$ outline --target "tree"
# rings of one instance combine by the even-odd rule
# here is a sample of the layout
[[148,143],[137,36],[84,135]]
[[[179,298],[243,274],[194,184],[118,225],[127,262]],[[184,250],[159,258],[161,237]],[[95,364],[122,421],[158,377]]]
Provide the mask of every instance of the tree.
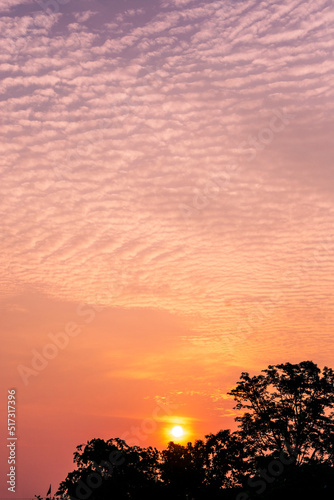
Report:
[[312,361],[305,361],[298,364],[292,364],[288,363],[268,366],[261,375],[250,377],[248,373],[243,372],[236,387],[228,393],[237,401],[236,409],[247,411],[236,419],[239,423],[240,435],[244,441],[247,452],[257,460],[256,468],[260,458],[281,454],[285,457],[294,459],[296,465],[318,462],[334,463],[334,433],[333,418],[334,396],[334,375],[333,370],[326,367],[321,371]]
[[233,433],[229,430],[222,430],[215,434],[210,434],[206,436],[204,462],[206,474],[205,483],[213,490],[220,490],[223,488],[233,488],[240,485],[245,471],[245,459],[244,444],[240,438],[239,433],[235,432]]
[[57,494],[65,499],[74,499],[105,500],[105,498],[130,499],[154,499],[159,496],[160,486],[157,469],[159,452],[154,448],[150,447],[145,449],[136,446],[130,447],[122,440],[118,438],[105,441],[101,439],[94,439],[78,447],[73,457],[78,469],[69,473],[66,479],[60,484]]
[[197,440],[194,445],[190,442],[185,446],[173,442],[169,442],[167,449],[161,452],[161,478],[164,484],[168,498],[179,498],[177,499],[193,498],[197,499],[201,492],[205,479],[204,459],[205,455],[205,447],[203,441]]

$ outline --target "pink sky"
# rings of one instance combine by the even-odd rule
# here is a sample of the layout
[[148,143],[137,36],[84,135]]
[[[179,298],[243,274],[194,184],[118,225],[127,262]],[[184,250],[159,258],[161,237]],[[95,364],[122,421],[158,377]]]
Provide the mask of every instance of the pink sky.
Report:
[[[333,168],[333,8],[331,0],[303,1],[247,0],[243,2],[183,0],[104,2],[96,0],[56,2],[50,11],[34,1],[0,0],[1,144],[1,269],[2,395],[0,404],[4,416],[7,390],[16,387],[18,410],[17,493],[8,495],[5,483],[7,453],[1,445],[1,498],[17,498],[45,494],[51,481],[53,492],[71,469],[74,447],[94,437],[127,437],[142,446],[166,446],[171,424],[182,422],[191,440],[233,425],[233,402],[225,396],[244,370],[257,373],[271,363],[308,360],[334,367],[332,348],[333,322],[334,179]],[[36,353],[51,352],[45,367],[33,365]],[[59,332],[66,346],[57,349],[48,346]],[[1,417],[2,444],[6,441],[6,421]]]

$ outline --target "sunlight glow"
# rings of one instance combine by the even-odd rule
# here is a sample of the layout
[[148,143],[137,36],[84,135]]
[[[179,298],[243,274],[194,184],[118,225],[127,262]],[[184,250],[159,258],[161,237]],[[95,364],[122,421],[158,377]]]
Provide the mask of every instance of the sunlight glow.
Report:
[[184,435],[184,431],[182,427],[180,426],[176,426],[172,428],[171,433],[175,438],[179,438],[183,436]]

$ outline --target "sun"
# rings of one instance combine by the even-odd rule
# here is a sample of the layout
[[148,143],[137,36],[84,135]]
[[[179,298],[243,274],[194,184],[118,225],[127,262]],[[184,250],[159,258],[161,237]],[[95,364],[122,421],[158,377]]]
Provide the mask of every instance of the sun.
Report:
[[185,434],[183,428],[181,426],[177,425],[178,426],[173,427],[171,431],[171,433],[175,438],[179,438],[183,436]]

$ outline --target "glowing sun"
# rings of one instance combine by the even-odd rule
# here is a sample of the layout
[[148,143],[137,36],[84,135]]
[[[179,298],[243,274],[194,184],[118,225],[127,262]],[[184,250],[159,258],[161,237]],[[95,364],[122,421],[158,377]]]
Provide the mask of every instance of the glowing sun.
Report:
[[171,433],[175,438],[179,438],[183,436],[184,435],[184,431],[182,427],[178,425],[174,427],[173,427],[171,431]]

